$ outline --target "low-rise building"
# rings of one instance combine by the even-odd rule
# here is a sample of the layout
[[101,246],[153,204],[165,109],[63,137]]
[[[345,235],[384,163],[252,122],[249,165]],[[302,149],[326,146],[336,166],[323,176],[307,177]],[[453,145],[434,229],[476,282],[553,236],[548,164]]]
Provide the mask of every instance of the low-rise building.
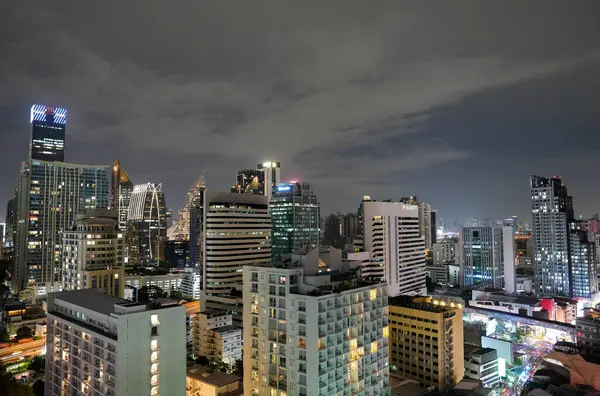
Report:
[[595,309],[586,309],[584,316],[576,319],[577,337],[577,344],[580,349],[580,353],[585,359],[594,363],[600,363],[600,311]]
[[464,349],[465,359],[464,370],[464,377],[482,381],[483,385],[487,387],[492,387],[500,383],[500,380],[498,366],[498,355],[496,350],[491,348],[484,348],[465,344]]
[[193,324],[193,351],[195,356],[204,356],[212,360],[222,361],[232,366],[238,360],[242,358],[242,329],[232,324],[232,315],[225,311],[215,310],[209,310],[196,314]]
[[222,372],[213,370],[207,367],[196,364],[187,368],[186,389],[186,396],[240,396],[243,394],[242,387],[242,378]]
[[401,378],[416,380],[426,386],[432,386],[441,392],[447,392],[463,378],[464,369],[462,307],[458,304],[452,303],[448,304],[444,301],[433,300],[429,297],[396,296],[389,299],[389,324],[391,333],[390,352],[391,375]]
[[158,287],[168,294],[171,290],[179,291],[183,278],[183,273],[168,273],[170,274],[158,275],[125,275],[125,285],[139,289],[145,286],[154,286]]
[[181,283],[178,290],[182,293],[183,297],[194,300],[200,300],[200,294],[201,276],[198,269],[193,271],[188,271],[184,272]]

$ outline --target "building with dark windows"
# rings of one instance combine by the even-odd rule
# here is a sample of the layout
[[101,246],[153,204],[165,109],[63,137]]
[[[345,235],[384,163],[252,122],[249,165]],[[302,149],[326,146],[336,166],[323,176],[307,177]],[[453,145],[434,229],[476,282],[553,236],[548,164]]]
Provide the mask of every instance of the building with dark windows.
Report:
[[257,195],[265,195],[265,173],[263,170],[253,169],[245,169],[238,172],[236,179],[236,183],[231,189],[232,193],[250,194]]
[[34,160],[53,161],[64,161],[65,137],[67,110],[63,108],[58,108],[48,107],[44,105],[33,105],[31,108],[31,116],[30,118],[31,128],[30,159]]
[[185,268],[190,266],[190,240],[163,240],[164,246],[164,260],[166,264],[169,268]]
[[128,241],[127,245],[128,249],[128,265],[157,265],[159,257],[159,244],[162,238],[166,238],[167,233],[166,222],[166,206],[164,193],[162,191],[162,184],[147,183],[140,185],[136,185],[133,190],[129,207],[127,237]]
[[236,177],[236,183],[232,187],[230,191],[233,193],[272,196],[276,186],[280,181],[280,162],[268,161],[257,165],[257,169],[248,169],[240,170]]
[[344,244],[344,239],[342,238],[343,216],[339,213],[335,214],[331,214],[325,218],[324,235],[324,240],[323,244],[326,246],[333,246],[337,248],[343,248]]
[[274,261],[280,258],[285,254],[291,254],[305,247],[313,248],[319,245],[320,237],[320,219],[318,199],[309,183],[293,181],[286,183],[281,183],[277,185],[269,206],[272,224],[272,252]]
[[129,206],[134,185],[129,176],[121,166],[119,161],[117,160],[113,163],[112,174],[111,197],[110,207],[118,213],[118,225],[121,230],[126,230]]
[[85,165],[33,160],[22,162],[19,181],[17,209],[18,227],[15,245],[16,261],[15,282],[14,286],[18,291],[29,282],[44,283],[48,286],[61,281],[61,243],[62,233],[73,225],[75,215],[89,209],[109,209],[109,166],[101,166]]

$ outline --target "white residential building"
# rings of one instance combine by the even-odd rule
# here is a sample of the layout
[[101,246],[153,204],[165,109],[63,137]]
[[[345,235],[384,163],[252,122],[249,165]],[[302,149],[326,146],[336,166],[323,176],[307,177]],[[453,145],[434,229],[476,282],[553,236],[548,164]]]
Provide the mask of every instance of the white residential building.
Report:
[[242,358],[242,329],[232,325],[232,315],[224,311],[214,310],[209,310],[196,314],[193,324],[193,350],[195,356],[204,356],[210,359],[222,361],[228,364],[233,365],[238,360]]
[[76,290],[90,288],[104,288],[108,289],[108,294],[123,297],[124,257],[123,234],[118,227],[118,212],[109,210],[91,209],[82,214],[76,214],[73,226],[63,231],[62,246],[62,278],[64,290]]
[[385,280],[385,269],[384,264],[381,260],[377,260],[373,259],[371,252],[367,251],[360,251],[358,252],[349,252],[347,256],[348,261],[359,261],[360,274],[361,278],[365,279],[376,280]]
[[[347,277],[338,272],[339,268],[319,273],[312,272],[301,266],[292,265],[283,267],[263,266],[244,266],[244,388],[247,395],[273,396],[292,395],[314,396],[338,394],[389,395],[387,300],[387,286],[383,283],[376,284]],[[314,261],[318,261],[318,255],[312,254]],[[318,263],[313,263],[312,268],[318,268]]]
[[186,297],[190,298],[193,300],[199,300],[200,296],[201,277],[197,269],[195,269],[194,272],[185,272],[183,275],[179,290],[185,298]]
[[185,309],[174,301],[167,300],[148,306],[102,294],[95,289],[53,293],[48,296],[47,346],[45,384],[45,395],[132,396],[185,395],[186,386]]
[[419,206],[389,201],[385,202],[366,200],[362,202],[362,213],[365,250],[370,251],[373,259],[383,265],[385,269],[385,279],[388,285],[390,297],[402,294],[410,294],[417,295],[426,293],[425,270],[425,242],[424,237],[420,236],[419,213]]

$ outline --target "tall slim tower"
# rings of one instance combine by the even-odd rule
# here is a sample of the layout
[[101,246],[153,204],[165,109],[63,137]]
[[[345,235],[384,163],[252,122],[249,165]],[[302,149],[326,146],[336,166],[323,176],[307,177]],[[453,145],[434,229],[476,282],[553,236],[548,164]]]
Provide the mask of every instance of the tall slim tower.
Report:
[[140,185],[136,185],[133,190],[128,215],[127,243],[129,259],[129,264],[154,265],[158,265],[158,249],[160,238],[166,237],[166,210],[165,197],[162,191],[162,184],[147,183]]
[[271,224],[268,207],[268,198],[264,196],[232,193],[207,192],[204,199],[203,222],[203,288],[201,295],[203,309],[221,309],[231,312],[236,323],[241,322],[242,306],[242,270],[245,265],[258,265],[270,263],[271,259]]
[[264,172],[264,195],[268,197],[272,196],[276,189],[276,185],[280,183],[280,162],[272,161],[268,161],[257,165],[257,169]]
[[548,178],[534,175],[530,175],[530,182],[532,205],[532,229],[534,241],[533,259],[535,282],[538,295],[565,295],[570,294],[569,239],[568,230],[568,220],[574,218],[572,197],[568,195],[566,187],[559,177]]
[[117,160],[113,163],[112,174],[111,197],[111,203],[110,205],[111,209],[116,211],[118,215],[118,225],[121,230],[126,230],[127,222],[127,218],[131,196],[133,189],[133,184],[129,176],[121,166],[119,161]]
[[18,223],[17,239],[15,246],[17,268],[16,273],[17,281],[14,286],[19,289],[29,281],[51,285],[61,279],[61,243],[62,233],[73,225],[74,215],[89,209],[107,209],[109,205],[109,166],[83,165],[35,160],[22,162],[19,183],[17,209]]
[[31,110],[30,121],[32,130],[31,134],[30,153],[30,159],[34,160],[55,161],[64,161],[65,134],[67,110],[63,108],[58,108],[48,107],[44,105],[32,105]]
[[284,254],[291,254],[304,247],[314,248],[319,245],[320,237],[320,216],[318,199],[309,183],[292,181],[288,183],[281,183],[277,185],[269,206],[272,224],[272,250],[274,259],[279,259]]

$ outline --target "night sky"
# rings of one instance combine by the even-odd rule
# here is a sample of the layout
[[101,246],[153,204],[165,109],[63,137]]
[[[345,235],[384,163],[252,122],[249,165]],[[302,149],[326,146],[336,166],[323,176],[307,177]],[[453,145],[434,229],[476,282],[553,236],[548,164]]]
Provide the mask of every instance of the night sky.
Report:
[[356,210],[364,193],[378,200],[415,195],[439,209],[438,217],[460,221],[472,216],[501,218],[514,214],[530,221],[528,174],[562,175],[574,198],[576,213],[589,216],[600,210],[598,168],[600,145],[600,1],[366,1],[148,1],[92,2],[80,1],[0,1],[0,220],[17,181],[20,161],[27,158],[30,105],[36,103],[68,108],[66,161],[109,165],[118,158],[135,183],[162,182],[168,205],[175,213],[184,202],[186,190],[204,169],[209,188],[228,191],[238,170],[272,159],[282,162],[282,178],[313,182],[324,213]]

